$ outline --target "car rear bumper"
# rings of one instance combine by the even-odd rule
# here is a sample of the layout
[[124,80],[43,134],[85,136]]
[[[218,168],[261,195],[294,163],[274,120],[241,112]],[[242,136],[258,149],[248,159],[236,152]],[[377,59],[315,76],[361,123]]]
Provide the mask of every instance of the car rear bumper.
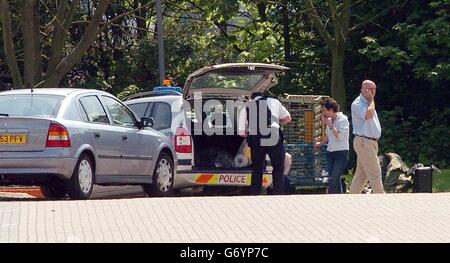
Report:
[[[174,188],[177,189],[189,187],[202,186],[238,186],[245,187],[251,185],[251,171],[242,171],[242,172],[222,170],[210,171],[204,171],[184,170],[178,169],[174,182]],[[269,173],[264,173],[263,178],[263,188],[266,188],[272,184],[272,175]]]
[[71,158],[8,158],[0,157],[0,184],[12,184],[18,181],[26,183],[28,177],[30,181],[38,181],[41,177],[43,181],[48,177],[57,177],[61,179],[69,179],[72,175],[77,159]]

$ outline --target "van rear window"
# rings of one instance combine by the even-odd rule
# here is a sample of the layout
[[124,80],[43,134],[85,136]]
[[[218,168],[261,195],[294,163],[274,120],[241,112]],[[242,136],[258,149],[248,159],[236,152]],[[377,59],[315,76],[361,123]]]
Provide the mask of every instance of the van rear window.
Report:
[[145,117],[146,111],[147,113],[147,108],[151,108],[149,107],[149,103],[137,103],[135,104],[128,104],[127,106],[140,118]]
[[51,95],[33,94],[10,94],[6,95],[0,95],[0,115],[16,116],[37,117],[56,117],[62,102],[64,100],[64,96]]
[[209,73],[198,77],[194,79],[191,85],[191,89],[219,88],[228,89],[233,89],[252,90],[258,83],[264,79],[264,74],[248,74],[242,75],[238,74],[218,73]]

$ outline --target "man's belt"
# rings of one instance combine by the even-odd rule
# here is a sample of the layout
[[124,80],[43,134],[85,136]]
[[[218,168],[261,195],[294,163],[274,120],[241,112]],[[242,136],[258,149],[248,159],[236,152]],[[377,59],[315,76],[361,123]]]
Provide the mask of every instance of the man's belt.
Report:
[[378,143],[378,139],[365,136],[357,135],[356,133],[356,136],[368,139],[373,141],[377,141]]

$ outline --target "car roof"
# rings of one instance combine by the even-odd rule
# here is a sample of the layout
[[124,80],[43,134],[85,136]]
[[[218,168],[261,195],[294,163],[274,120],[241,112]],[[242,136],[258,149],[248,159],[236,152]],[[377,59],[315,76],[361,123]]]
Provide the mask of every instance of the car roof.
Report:
[[130,104],[142,103],[155,102],[162,102],[173,103],[183,99],[183,97],[178,95],[164,95],[160,96],[146,97],[144,98],[134,99],[126,101],[125,100],[125,104],[129,105]]
[[[68,96],[74,94],[80,94],[84,93],[97,92],[107,94],[106,92],[98,90],[92,89],[81,89],[61,88],[35,88],[37,89],[33,89],[32,93],[34,94],[51,95]],[[15,94],[29,94],[31,93],[31,89],[14,89],[16,90],[12,90],[1,92],[0,91],[0,95]]]

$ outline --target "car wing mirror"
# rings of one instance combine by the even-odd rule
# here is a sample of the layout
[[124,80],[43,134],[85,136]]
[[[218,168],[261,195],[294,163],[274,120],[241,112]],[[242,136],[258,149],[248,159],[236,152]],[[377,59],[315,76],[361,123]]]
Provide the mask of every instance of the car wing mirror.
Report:
[[152,117],[142,117],[140,123],[140,125],[139,125],[141,129],[147,127],[152,127],[154,124],[154,118]]

